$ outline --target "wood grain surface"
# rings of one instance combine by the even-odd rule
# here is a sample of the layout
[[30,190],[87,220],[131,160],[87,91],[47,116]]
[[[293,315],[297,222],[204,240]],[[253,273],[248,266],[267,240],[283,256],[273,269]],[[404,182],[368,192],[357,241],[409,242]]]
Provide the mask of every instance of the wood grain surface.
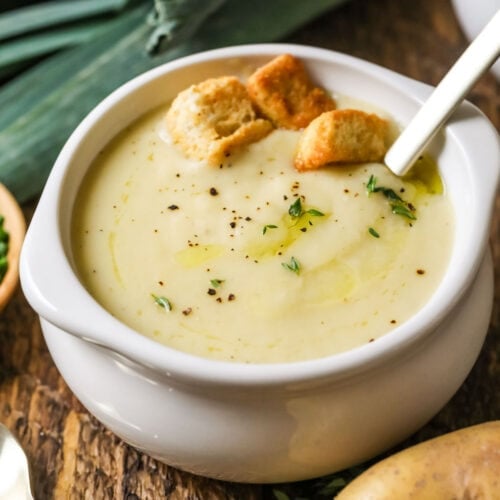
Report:
[[[32,470],[36,499],[268,499],[275,498],[274,490],[278,489],[293,498],[322,498],[317,481],[278,485],[242,485],[206,479],[179,471],[158,462],[125,444],[87,413],[63,381],[53,363],[45,345],[36,316],[19,290],[0,318],[0,418],[17,436],[27,452]],[[436,84],[467,45],[448,0],[351,0],[290,36],[286,41],[328,48],[360,57],[430,84]],[[433,420],[402,446],[458,428],[500,417],[500,197],[497,197],[496,212],[491,231],[491,242],[495,263],[495,306],[487,339],[476,364],[464,384],[453,398]],[[470,98],[500,130],[500,86],[489,73],[481,79],[470,94]],[[35,206],[34,202],[24,207],[28,221]]]

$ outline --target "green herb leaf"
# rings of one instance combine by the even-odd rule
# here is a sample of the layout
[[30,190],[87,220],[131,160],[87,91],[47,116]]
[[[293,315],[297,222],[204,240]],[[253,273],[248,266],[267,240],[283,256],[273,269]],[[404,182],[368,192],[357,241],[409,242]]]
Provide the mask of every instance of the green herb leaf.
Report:
[[391,201],[395,201],[404,202],[400,196],[396,194],[394,190],[390,188],[377,188],[377,190],[381,191],[387,199]]
[[297,274],[298,275],[300,271],[300,265],[298,261],[292,256],[289,263],[283,262],[282,265],[285,269],[289,270]]
[[304,214],[301,201],[301,199],[299,196],[292,205],[290,205],[288,212],[291,217],[294,218],[298,218]]
[[392,203],[391,206],[392,211],[394,214],[403,216],[411,220],[416,220],[416,217],[409,207],[402,203]]
[[412,220],[416,220],[415,211],[414,207],[409,203],[402,199],[393,189],[385,187],[376,186],[377,180],[372,174],[366,186],[368,193],[381,192],[387,199],[390,203],[392,213],[405,217]]
[[347,482],[344,478],[340,477],[335,477],[321,489],[320,494],[323,496],[327,496],[331,497],[338,493],[346,486]]
[[370,234],[376,238],[379,238],[380,236],[378,232],[372,227],[369,227],[368,231]]
[[7,256],[9,248],[9,242],[10,236],[8,232],[4,229],[4,223],[5,219],[3,215],[0,215],[0,283],[3,281],[4,277],[7,272],[8,268],[8,261]]
[[8,269],[8,263],[7,256],[5,255],[0,257],[0,282],[2,282]]
[[301,199],[299,196],[295,201],[289,208],[288,212],[291,217],[296,219],[301,217],[305,214],[308,214],[312,216],[324,216],[324,213],[317,209],[313,208],[309,209],[305,211],[302,205]]
[[324,216],[324,213],[316,209],[310,209],[305,212],[308,214],[314,216]]
[[368,184],[367,182],[366,188],[368,193],[376,192],[376,186],[377,180],[374,176],[373,174],[372,174],[369,179]]
[[211,285],[215,288],[217,288],[222,285],[222,283],[226,280],[215,279],[211,279],[210,281]]
[[274,496],[276,500],[290,500],[290,497],[284,492],[280,490],[274,489],[272,491]]
[[278,227],[277,225],[270,224],[263,226],[262,234],[266,234],[267,230],[270,229],[274,229]]
[[172,307],[171,303],[166,297],[162,296],[158,296],[152,293],[151,295],[157,305],[168,311],[172,311]]

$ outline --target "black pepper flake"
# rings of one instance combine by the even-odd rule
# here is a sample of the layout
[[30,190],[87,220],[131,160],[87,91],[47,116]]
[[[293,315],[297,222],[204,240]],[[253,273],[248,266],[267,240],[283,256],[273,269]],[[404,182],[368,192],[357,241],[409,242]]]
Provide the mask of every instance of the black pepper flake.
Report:
[[228,295],[228,301],[234,301],[236,297],[235,296],[235,295],[231,293],[231,294]]
[[389,322],[392,324],[396,324],[398,322],[394,319],[393,319]]
[[190,307],[187,308],[182,311],[182,313],[185,317],[186,316],[190,315],[192,312],[192,308]]
[[209,191],[210,195],[215,196],[217,196],[219,194],[216,188],[212,187],[211,187]]
[[174,211],[174,210],[178,210],[180,208],[177,205],[173,204],[169,206],[168,205],[168,209]]
[[235,228],[236,227],[236,223],[234,221],[229,224],[231,228]]
[[164,282],[160,280],[159,282],[158,280],[158,284],[161,286],[165,285],[164,284]]
[[374,342],[375,339],[374,338],[370,338],[369,341],[369,343]]
[[423,275],[425,274],[425,270],[421,269],[417,269],[416,272],[419,275]]
[[251,217],[247,216],[248,217],[245,217],[246,222],[247,221],[251,221],[252,220]]
[[212,288],[209,288],[207,292],[209,296],[210,295],[212,296],[216,294],[216,290]]
[[222,298],[218,297],[216,300],[216,302],[221,303],[222,303]]
[[301,232],[306,232],[307,230],[307,228],[305,227],[301,228],[300,229]]

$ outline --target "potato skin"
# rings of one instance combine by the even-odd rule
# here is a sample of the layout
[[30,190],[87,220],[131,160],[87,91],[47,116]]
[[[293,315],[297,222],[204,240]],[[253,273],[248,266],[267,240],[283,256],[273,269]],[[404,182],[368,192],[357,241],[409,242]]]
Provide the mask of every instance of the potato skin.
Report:
[[492,421],[452,432],[408,448],[383,460],[371,467],[359,476],[341,491],[335,500],[403,500],[407,499],[418,500],[500,500],[500,421]]

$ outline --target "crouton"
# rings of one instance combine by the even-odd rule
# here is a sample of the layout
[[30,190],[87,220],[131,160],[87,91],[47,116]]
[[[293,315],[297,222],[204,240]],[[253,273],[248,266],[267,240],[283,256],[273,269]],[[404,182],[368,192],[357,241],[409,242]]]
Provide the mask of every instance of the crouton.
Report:
[[257,118],[245,86],[236,77],[230,76],[212,78],[191,86],[177,95],[167,113],[166,120],[167,128],[173,140],[183,151],[188,158],[200,161],[205,161],[213,165],[217,165],[223,162],[230,154],[243,146],[259,140],[269,133],[273,128],[271,123],[267,120]]
[[374,114],[369,114],[359,110],[349,109],[340,109],[324,113],[314,120],[310,124],[301,134],[294,160],[295,168],[300,171],[315,169],[330,163],[348,163],[381,161],[387,150],[389,125],[387,121]]
[[249,78],[247,82],[247,88],[251,99],[259,112],[273,122],[276,127],[298,130],[304,128],[315,118],[323,112],[335,109],[335,100],[322,89],[313,84],[302,62],[289,54],[283,54],[256,70]]

